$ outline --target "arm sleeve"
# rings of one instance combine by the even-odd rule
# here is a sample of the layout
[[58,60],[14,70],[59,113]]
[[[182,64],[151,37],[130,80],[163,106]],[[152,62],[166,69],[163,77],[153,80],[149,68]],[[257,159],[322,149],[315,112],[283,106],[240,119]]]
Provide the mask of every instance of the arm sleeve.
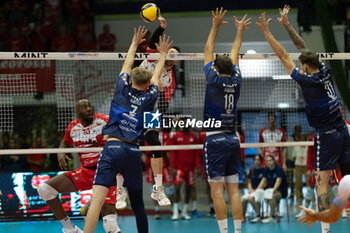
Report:
[[157,26],[159,27],[154,31],[150,40],[150,42],[148,47],[153,50],[157,49],[156,48],[155,43],[158,43],[159,41],[159,36],[161,36],[164,31],[164,30],[161,26]]

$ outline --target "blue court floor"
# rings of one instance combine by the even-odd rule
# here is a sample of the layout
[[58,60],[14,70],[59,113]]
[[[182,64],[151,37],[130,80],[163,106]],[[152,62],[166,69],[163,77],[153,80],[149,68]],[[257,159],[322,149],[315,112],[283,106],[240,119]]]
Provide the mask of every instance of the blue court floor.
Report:
[[[152,233],[180,233],[192,233],[196,232],[205,233],[219,233],[217,225],[216,219],[212,217],[203,217],[190,220],[170,221],[170,215],[164,215],[162,220],[154,220],[150,214],[149,219],[149,232]],[[320,222],[310,228],[306,226],[302,226],[293,218],[289,223],[283,218],[280,223],[270,224],[254,224],[246,223],[242,224],[242,233],[257,233],[261,232],[268,233],[321,233]],[[0,223],[0,233],[62,233],[62,225],[57,221],[38,221],[36,222],[16,222]],[[137,233],[135,220],[133,216],[120,216],[118,221],[123,233]],[[350,219],[340,219],[337,223],[331,225],[331,233],[350,233]],[[104,233],[102,223],[100,220],[95,232],[100,233]],[[82,229],[83,229],[84,220],[74,220],[72,221]],[[229,232],[234,233],[233,224],[231,220],[229,223]]]

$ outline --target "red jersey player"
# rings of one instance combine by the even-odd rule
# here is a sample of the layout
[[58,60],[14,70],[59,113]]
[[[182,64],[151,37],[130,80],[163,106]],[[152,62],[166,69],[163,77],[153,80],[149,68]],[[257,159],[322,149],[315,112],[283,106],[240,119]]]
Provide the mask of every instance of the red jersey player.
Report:
[[[46,201],[53,213],[62,224],[64,233],[83,233],[80,229],[73,224],[65,212],[58,197],[58,193],[74,192],[88,190],[92,189],[93,182],[96,170],[97,163],[100,152],[88,152],[86,153],[80,153],[80,161],[82,165],[80,168],[59,175],[39,185],[38,192],[42,199]],[[74,145],[79,148],[96,147],[102,147],[105,142],[101,134],[103,128],[108,122],[108,117],[100,113],[94,113],[91,104],[88,100],[82,99],[76,103],[76,114],[78,118],[70,123],[66,130],[65,136],[60,145],[60,149]],[[117,218],[114,206],[116,199],[116,187],[112,186],[109,191],[101,211],[103,219],[103,225],[106,232],[121,232],[117,223]],[[59,165],[61,169],[67,169],[67,165],[66,161],[71,159],[65,154],[61,152],[58,156]]]
[[[268,143],[281,142],[285,142],[286,140],[286,132],[281,128],[276,126],[276,115],[273,113],[269,113],[268,116],[268,120],[269,126],[262,129],[259,134],[259,142],[261,143],[265,142]],[[285,172],[287,168],[286,163],[286,148],[274,147],[266,147],[264,148],[259,148],[259,152],[258,153],[262,155],[263,159],[263,166],[266,166],[265,161],[265,157],[268,155],[274,156],[276,163],[282,167]]]

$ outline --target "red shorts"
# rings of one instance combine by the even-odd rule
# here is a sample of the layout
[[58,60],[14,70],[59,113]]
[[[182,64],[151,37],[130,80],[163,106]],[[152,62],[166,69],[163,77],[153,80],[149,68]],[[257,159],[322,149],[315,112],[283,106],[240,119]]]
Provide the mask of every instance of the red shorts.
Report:
[[[163,183],[172,183],[172,176],[169,167],[163,167],[162,173],[163,177]],[[152,184],[154,184],[154,175],[151,167],[147,167],[146,170],[146,182]]]
[[186,171],[187,172],[178,169],[177,171],[176,169],[176,176],[174,182],[174,184],[182,184],[183,180],[184,178],[187,186],[192,186],[196,183],[195,182],[194,170]]
[[[96,170],[94,169],[87,169],[83,167],[78,168],[72,171],[69,171],[65,173],[64,174],[71,179],[75,186],[79,191],[91,190],[93,185],[94,178]],[[113,206],[116,202],[116,186],[111,186],[108,192],[104,203],[107,204],[113,204]]]

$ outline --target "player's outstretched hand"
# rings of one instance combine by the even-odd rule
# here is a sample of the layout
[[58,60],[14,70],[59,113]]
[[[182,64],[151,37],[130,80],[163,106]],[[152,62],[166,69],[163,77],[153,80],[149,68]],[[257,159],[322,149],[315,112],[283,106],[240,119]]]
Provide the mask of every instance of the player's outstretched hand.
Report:
[[315,213],[316,213],[313,209],[309,209],[303,206],[300,206],[300,209],[305,211],[305,213],[306,215],[298,219],[297,221],[301,222],[302,225],[306,224],[304,223],[309,223],[309,227],[313,226],[312,225],[312,223],[316,223],[317,221],[317,219],[315,217]]
[[213,12],[215,11],[212,11],[213,21],[212,19],[213,27],[218,28],[223,25],[228,23],[227,21],[223,21],[223,17],[224,17],[227,11],[228,10],[223,10],[222,6],[220,9],[220,11],[217,7],[215,13]]
[[143,26],[139,26],[138,29],[134,28],[134,35],[132,41],[138,45],[139,44],[144,43],[142,42],[146,41],[145,36],[148,30]]
[[159,16],[158,19],[160,22],[160,27],[165,30],[167,27],[167,22],[165,18],[161,16]]
[[71,158],[67,155],[64,153],[58,153],[57,157],[59,166],[61,170],[67,170],[68,168],[67,164],[67,160],[71,160]]
[[251,18],[246,19],[246,17],[249,15],[245,14],[243,18],[239,21],[236,16],[233,16],[235,23],[236,26],[238,30],[246,30],[249,28],[247,27],[250,23],[251,25]]
[[265,32],[269,30],[269,24],[271,20],[271,19],[270,17],[267,21],[266,19],[265,12],[264,12],[260,15],[259,20],[260,21],[255,23],[259,26],[259,27],[262,32]]
[[166,37],[166,34],[164,34],[162,38],[162,36],[159,37],[159,43],[155,43],[156,47],[159,52],[160,53],[162,54],[163,53],[167,54],[170,48],[173,43],[173,41],[170,41],[170,36]]
[[281,24],[285,26],[288,25],[289,21],[288,20],[288,15],[290,8],[290,6],[289,5],[285,5],[283,9],[283,11],[280,7],[279,9],[280,17],[276,19],[281,23]]

